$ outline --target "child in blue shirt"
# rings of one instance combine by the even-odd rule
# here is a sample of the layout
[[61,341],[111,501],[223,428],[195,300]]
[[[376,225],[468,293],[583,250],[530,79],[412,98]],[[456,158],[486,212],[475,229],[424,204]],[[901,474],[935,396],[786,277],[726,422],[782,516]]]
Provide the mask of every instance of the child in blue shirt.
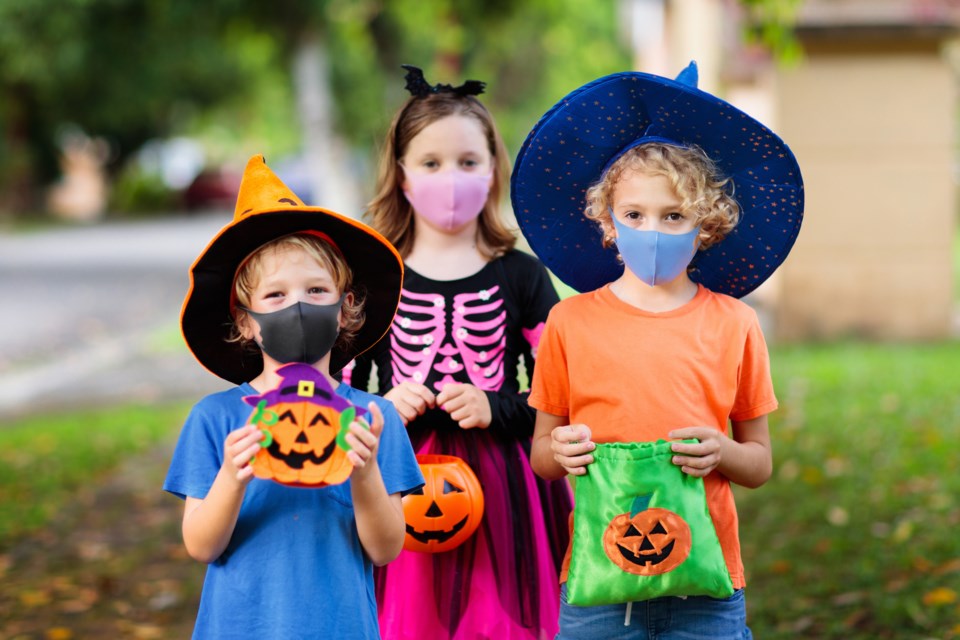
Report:
[[[389,402],[335,381],[331,374],[377,342],[387,331],[399,301],[403,263],[392,246],[377,233],[361,223],[320,208],[305,206],[256,156],[247,164],[233,220],[213,239],[191,268],[191,289],[182,308],[181,325],[188,346],[204,367],[239,386],[207,396],[195,405],[182,430],[163,489],[185,499],[182,538],[190,556],[208,564],[194,638],[370,638],[379,636],[372,570],[399,555],[405,534],[401,497],[424,482],[399,416]],[[368,411],[365,421],[353,421],[345,437],[354,469],[346,483],[320,487],[295,487],[253,477],[252,459],[265,443],[263,431],[251,421],[252,407],[242,398],[262,394],[284,382],[284,363],[306,362],[327,380],[340,398]]]

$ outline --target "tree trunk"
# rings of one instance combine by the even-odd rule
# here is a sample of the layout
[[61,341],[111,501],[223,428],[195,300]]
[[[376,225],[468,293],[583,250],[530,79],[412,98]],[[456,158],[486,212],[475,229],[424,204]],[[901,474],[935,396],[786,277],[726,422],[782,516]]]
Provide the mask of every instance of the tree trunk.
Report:
[[9,217],[22,217],[33,212],[37,202],[36,183],[29,136],[28,105],[27,91],[22,87],[14,87],[7,92],[8,99],[0,115],[0,123],[7,120],[0,130],[0,149],[4,152],[0,161],[0,218]]
[[352,217],[359,217],[362,209],[355,174],[351,169],[347,147],[335,132],[332,93],[329,76],[328,60],[322,36],[315,32],[309,32],[301,40],[293,59],[293,70],[294,88],[303,134],[303,153],[310,177],[311,191],[309,205],[322,206]]

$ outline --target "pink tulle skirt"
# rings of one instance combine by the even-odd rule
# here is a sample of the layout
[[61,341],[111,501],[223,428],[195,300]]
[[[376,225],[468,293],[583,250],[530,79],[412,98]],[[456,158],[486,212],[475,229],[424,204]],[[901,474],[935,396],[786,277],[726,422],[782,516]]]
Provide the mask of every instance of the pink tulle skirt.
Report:
[[471,538],[452,551],[432,554],[404,550],[396,560],[375,572],[381,636],[386,639],[474,640],[484,638],[500,640],[553,638],[557,631],[559,599],[558,571],[568,542],[568,517],[573,501],[567,481],[543,482],[531,470],[526,449],[522,443],[484,429],[433,431],[421,438],[410,432],[417,453],[435,453],[460,456],[471,466],[483,487],[485,504],[483,521]]

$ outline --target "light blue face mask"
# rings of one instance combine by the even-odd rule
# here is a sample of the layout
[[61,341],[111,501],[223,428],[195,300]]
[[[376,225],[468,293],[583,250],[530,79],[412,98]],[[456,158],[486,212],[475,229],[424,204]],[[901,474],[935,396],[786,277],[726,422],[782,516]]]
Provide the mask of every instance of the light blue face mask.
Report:
[[642,281],[651,287],[672,281],[685,270],[692,260],[700,243],[698,237],[700,226],[684,234],[669,234],[656,231],[648,231],[633,229],[623,224],[611,213],[617,235],[616,244],[619,252],[627,268]]

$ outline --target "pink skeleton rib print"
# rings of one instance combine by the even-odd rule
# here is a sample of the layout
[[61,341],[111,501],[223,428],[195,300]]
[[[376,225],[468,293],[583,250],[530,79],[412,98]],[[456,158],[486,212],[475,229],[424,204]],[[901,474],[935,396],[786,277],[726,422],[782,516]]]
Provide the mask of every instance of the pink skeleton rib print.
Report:
[[395,386],[406,380],[425,384],[432,379],[434,390],[439,391],[450,382],[468,382],[485,391],[499,391],[504,379],[504,364],[506,317],[503,298],[499,295],[499,285],[489,289],[455,294],[451,300],[438,293],[421,294],[403,290],[400,303],[390,336],[390,354],[393,372],[391,385]]

